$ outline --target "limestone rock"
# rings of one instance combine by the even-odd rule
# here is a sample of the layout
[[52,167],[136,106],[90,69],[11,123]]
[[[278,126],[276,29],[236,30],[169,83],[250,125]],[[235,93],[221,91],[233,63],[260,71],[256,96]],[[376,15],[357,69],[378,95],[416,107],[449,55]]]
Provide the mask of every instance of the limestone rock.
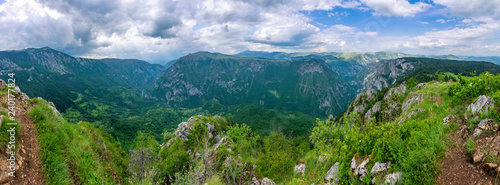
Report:
[[298,173],[303,173],[301,174],[305,173],[306,166],[304,165],[306,164],[298,164],[300,165],[296,165],[294,169],[295,172]]
[[1,79],[0,80],[0,90],[1,90],[5,87],[8,85],[5,83],[6,82]]
[[352,158],[351,165],[351,170],[355,170],[357,166],[356,160],[354,155],[354,157]]
[[417,90],[422,88],[428,84],[426,83],[420,83],[418,84],[413,88]]
[[367,111],[364,117],[365,117],[365,123],[371,122],[370,121],[370,119],[374,117],[375,113],[379,112],[381,107],[381,102],[379,101],[375,103],[372,108]]
[[464,139],[468,137],[469,133],[468,132],[467,126],[466,125],[462,125],[461,127],[460,125],[459,132],[458,130],[460,136]]
[[339,163],[335,163],[329,170],[327,173],[327,174],[324,179],[327,183],[331,183],[336,184],[338,181],[337,174],[338,176],[338,171]]
[[367,91],[357,95],[346,110],[350,110],[344,114],[344,117],[346,117],[350,114],[357,113],[362,113],[365,111],[366,107],[369,103],[370,102],[375,99],[375,95],[377,94],[371,91]]
[[495,169],[499,166],[497,164],[493,163],[487,163],[485,164],[487,168],[488,167],[490,169]]
[[13,89],[16,94],[21,94],[22,92],[18,86],[14,86],[16,87]]
[[386,163],[380,163],[377,161],[370,172],[371,172],[372,175],[388,170],[390,167],[390,162]]
[[473,137],[477,137],[481,134],[483,130],[479,128],[477,128],[474,130]]
[[396,173],[392,173],[385,176],[385,180],[384,184],[386,184],[395,185],[399,180],[401,178],[402,172],[394,172]]
[[276,185],[276,183],[270,179],[269,179],[266,177],[262,180],[261,185]]
[[405,101],[404,102],[402,106],[402,111],[403,113],[410,109],[413,106],[419,103],[423,100],[424,97],[423,94],[418,94],[413,96],[409,99]]
[[481,162],[484,156],[484,153],[480,152],[481,151],[476,151],[473,156],[473,159],[474,163],[478,163]]
[[253,176],[252,180],[252,184],[250,185],[260,185],[260,183],[255,176],[254,178]]
[[402,84],[400,85],[395,87],[388,90],[384,96],[384,100],[389,100],[393,97],[397,97],[405,93],[406,91],[406,84]]
[[215,151],[217,151],[221,145],[228,143],[227,142],[227,137],[223,137],[216,145],[215,143],[214,150]]
[[456,122],[458,120],[457,116],[451,114],[449,115],[444,118],[443,119],[443,124],[446,125],[450,124],[452,122]]
[[488,114],[490,108],[491,110],[494,106],[493,98],[483,95],[481,95],[476,102],[473,103],[468,106],[467,111],[471,111],[473,115],[478,113],[481,114]]
[[356,175],[360,177],[360,179],[365,176],[367,175],[367,165],[369,162],[369,158],[365,160],[356,168],[356,169],[354,173],[354,175]]
[[194,125],[188,122],[183,122],[179,124],[177,129],[175,130],[174,135],[180,138],[181,140],[186,141],[188,140],[188,137],[190,133],[190,130],[194,128]]
[[493,129],[493,120],[491,119],[484,119],[478,124],[478,128],[482,129],[483,130],[489,130]]

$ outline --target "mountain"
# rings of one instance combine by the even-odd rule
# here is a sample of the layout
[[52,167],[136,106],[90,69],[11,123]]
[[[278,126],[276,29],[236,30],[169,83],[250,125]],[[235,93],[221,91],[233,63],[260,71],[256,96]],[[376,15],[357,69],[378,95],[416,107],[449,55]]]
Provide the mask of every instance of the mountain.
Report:
[[176,60],[172,60],[168,62],[163,65],[164,68],[167,69],[171,66],[176,63],[178,59],[174,59]]
[[148,89],[146,94],[147,98],[163,101],[174,107],[198,107],[211,100],[217,101],[224,105],[232,105],[246,103],[254,104],[269,108],[288,111],[293,110],[316,115],[339,114],[354,95],[351,86],[332,71],[324,61],[316,59],[292,60],[275,60],[260,58],[240,57],[204,52],[198,52],[181,58],[172,66],[158,77]]
[[325,61],[332,69],[335,72],[340,76],[346,81],[348,82],[352,81],[360,70],[364,68],[368,64],[381,60],[394,59],[398,58],[412,56],[403,53],[391,52],[384,51],[380,52],[348,52],[344,53],[338,52],[323,52],[319,53],[313,52],[302,52],[294,53],[274,52],[252,51],[245,51],[234,55],[236,56],[255,57],[278,59],[294,60],[307,59],[319,59]]
[[447,73],[468,75],[473,72],[480,73],[488,71],[491,73],[496,73],[500,72],[500,66],[492,63],[486,62],[455,60],[438,59],[417,57],[408,57],[399,59],[380,61],[382,62],[371,63],[366,66],[357,74],[353,83],[355,89],[357,89],[358,93],[368,91],[378,91],[395,84],[399,81],[408,79],[407,76],[413,76],[417,81],[422,82],[429,81],[436,78],[439,73]]
[[7,79],[7,73],[13,72],[16,73],[17,84],[31,97],[44,97],[55,103],[58,108],[64,110],[74,105],[73,100],[78,98],[77,93],[87,92],[93,95],[107,93],[107,88],[116,86],[125,87],[140,92],[162,72],[165,68],[161,65],[148,63],[143,61],[132,59],[120,60],[122,59],[102,59],[98,60],[74,57],[52,49],[47,47],[42,48],[31,48],[23,50],[13,51],[0,51],[0,79]]

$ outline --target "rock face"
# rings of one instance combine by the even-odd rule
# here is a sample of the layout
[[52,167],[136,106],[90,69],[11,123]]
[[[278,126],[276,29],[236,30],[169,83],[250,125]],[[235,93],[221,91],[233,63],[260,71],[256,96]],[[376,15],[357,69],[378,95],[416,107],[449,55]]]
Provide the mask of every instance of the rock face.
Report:
[[479,113],[480,114],[487,114],[489,113],[489,109],[492,109],[494,106],[493,98],[483,95],[481,95],[476,102],[473,103],[468,106],[467,111],[472,111],[470,112],[474,115]]
[[333,184],[337,184],[338,180],[337,175],[338,175],[338,171],[339,163],[335,163],[329,170],[327,173],[327,174],[324,179],[327,183]]
[[159,76],[148,89],[145,96],[149,98],[167,102],[172,107],[199,107],[211,100],[216,99],[221,105],[231,105],[245,103],[260,105],[266,108],[271,108],[281,110],[291,110],[324,115],[341,113],[356,94],[349,84],[334,72],[330,68],[325,62],[317,59],[291,60],[273,60],[258,58],[238,57],[206,52],[198,52],[181,58],[173,65]]
[[363,113],[370,102],[375,99],[376,93],[375,93],[371,91],[367,91],[357,95],[355,98],[346,109],[347,110],[345,114],[344,113],[344,117],[346,117],[350,114],[357,113]]
[[365,123],[366,123],[370,122],[371,118],[373,118],[375,115],[375,113],[380,112],[381,108],[381,102],[379,101],[380,102],[376,102],[371,109],[367,111],[364,117],[365,119]]
[[417,61],[407,61],[407,59],[395,59],[390,61],[371,63],[369,64],[358,73],[357,77],[361,82],[361,86],[358,92],[361,92],[369,90],[376,91],[382,90],[383,88],[388,87],[396,83],[397,78],[405,75],[417,68],[421,66],[421,63]]
[[298,164],[300,165],[296,165],[294,168],[294,170],[296,173],[300,173],[304,174],[305,172],[306,167],[305,164]]
[[423,99],[423,94],[415,94],[411,96],[411,98],[405,101],[404,102],[402,106],[402,112],[406,112],[408,110],[413,106],[420,103]]

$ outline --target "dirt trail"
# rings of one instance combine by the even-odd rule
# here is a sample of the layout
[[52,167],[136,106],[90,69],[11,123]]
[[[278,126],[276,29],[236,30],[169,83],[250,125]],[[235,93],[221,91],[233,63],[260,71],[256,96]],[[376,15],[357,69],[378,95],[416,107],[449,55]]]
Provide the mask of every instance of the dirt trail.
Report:
[[450,150],[446,152],[446,156],[442,163],[441,174],[439,174],[437,181],[438,184],[447,185],[489,185],[500,184],[500,179],[495,179],[495,175],[490,174],[482,170],[481,166],[473,164],[472,158],[467,155],[466,151],[465,140],[461,137],[460,130],[448,136],[453,144],[450,146]]
[[[40,144],[38,140],[37,133],[36,125],[27,115],[28,109],[32,107],[27,105],[16,99],[16,115],[15,117],[21,124],[22,131],[19,142],[19,148],[16,157],[17,165],[14,178],[8,176],[6,179],[2,179],[3,183],[1,184],[16,185],[45,185],[44,177],[42,171],[40,155]],[[7,168],[6,157],[5,155],[0,155],[0,164],[2,173],[6,173],[5,172]],[[1,97],[0,100],[1,103],[7,102],[5,97]],[[3,107],[1,108],[5,111],[9,111]]]

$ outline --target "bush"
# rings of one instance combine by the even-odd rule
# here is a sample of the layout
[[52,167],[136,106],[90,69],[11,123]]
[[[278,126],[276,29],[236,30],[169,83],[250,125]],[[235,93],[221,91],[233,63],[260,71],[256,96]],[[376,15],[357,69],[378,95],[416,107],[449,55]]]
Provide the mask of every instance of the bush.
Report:
[[466,142],[466,146],[467,154],[472,157],[472,156],[475,152],[476,149],[476,145],[473,139],[471,138],[467,138]]

